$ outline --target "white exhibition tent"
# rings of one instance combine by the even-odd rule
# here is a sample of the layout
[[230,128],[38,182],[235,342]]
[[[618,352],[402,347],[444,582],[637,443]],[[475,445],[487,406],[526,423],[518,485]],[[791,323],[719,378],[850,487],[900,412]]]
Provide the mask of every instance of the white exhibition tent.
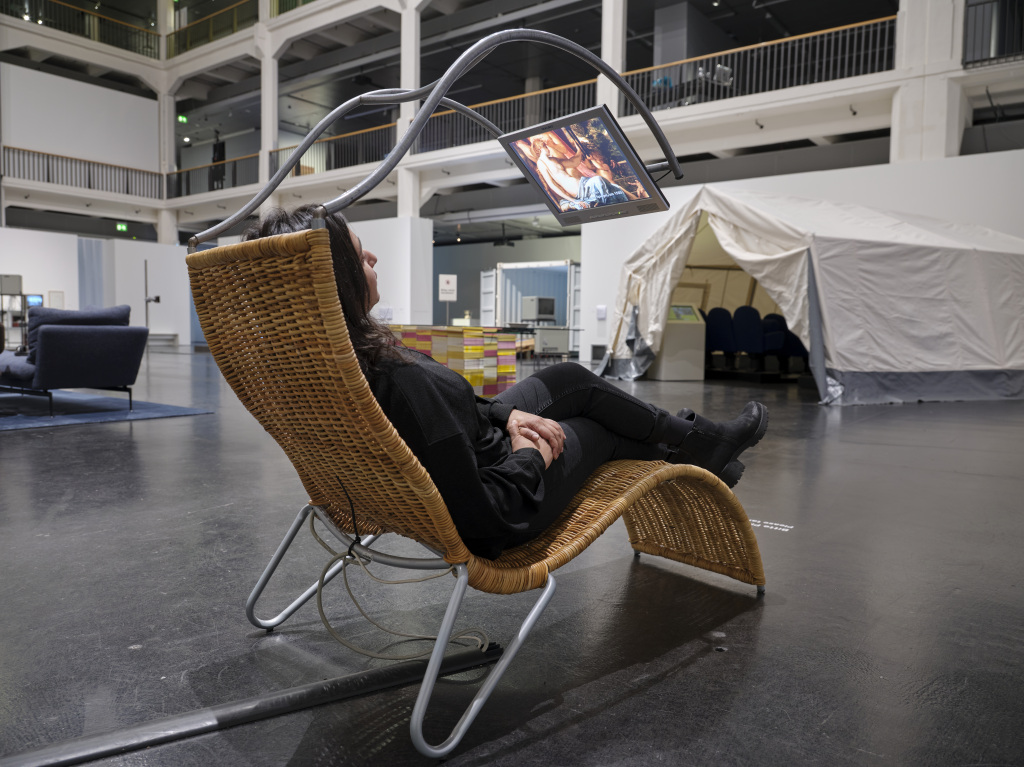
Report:
[[704,185],[628,258],[622,268],[615,309],[609,376],[636,377],[653,356],[640,354],[645,345],[657,354],[673,293],[689,257],[703,212],[722,249],[769,294],[810,353],[810,364],[823,402],[846,404],[892,403],[923,400],[974,400],[1024,397],[1024,239],[987,229],[834,202],[759,194]]

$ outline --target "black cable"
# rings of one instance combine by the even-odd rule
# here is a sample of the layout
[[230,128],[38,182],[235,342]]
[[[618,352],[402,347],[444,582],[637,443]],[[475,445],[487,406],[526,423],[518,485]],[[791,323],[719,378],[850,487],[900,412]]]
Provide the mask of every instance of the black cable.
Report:
[[357,521],[354,509],[354,505],[349,493],[343,481],[336,475],[336,479],[343,490],[349,503],[354,539],[350,544],[347,553],[349,558],[354,558],[353,549],[355,545],[361,545],[362,541],[358,531]]
[[[0,758],[0,767],[53,767],[59,765],[71,765],[138,750],[260,720],[283,715],[307,708],[393,687],[420,682],[425,674],[427,659],[405,662],[274,692],[250,698],[209,707],[117,731],[67,740],[32,751]],[[495,662],[504,651],[498,644],[492,644],[482,653],[478,648],[454,653],[443,658],[440,675],[448,675]]]

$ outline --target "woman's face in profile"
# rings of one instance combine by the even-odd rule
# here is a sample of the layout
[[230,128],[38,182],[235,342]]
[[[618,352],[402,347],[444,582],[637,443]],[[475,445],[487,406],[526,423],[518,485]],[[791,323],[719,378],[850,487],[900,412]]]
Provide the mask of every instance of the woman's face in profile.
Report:
[[377,261],[377,257],[371,252],[364,249],[359,238],[356,236],[355,232],[350,229],[350,235],[353,246],[359,255],[366,280],[368,288],[369,301],[365,311],[368,311],[379,302],[380,298],[377,283],[377,275],[373,268]]

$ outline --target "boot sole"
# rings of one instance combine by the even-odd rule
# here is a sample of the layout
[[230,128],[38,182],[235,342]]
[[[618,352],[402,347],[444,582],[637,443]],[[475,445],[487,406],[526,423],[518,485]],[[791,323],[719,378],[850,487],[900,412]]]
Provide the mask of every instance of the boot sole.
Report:
[[734,452],[726,468],[727,471],[730,463],[737,462],[739,457],[742,452],[758,444],[766,432],[768,426],[769,416],[767,407],[760,403],[755,403],[760,409],[760,418],[758,426],[753,435]]
[[732,460],[718,476],[729,488],[733,488],[739,481],[745,469],[745,465],[740,460]]
[[766,432],[769,420],[768,409],[761,403],[756,403],[761,411],[758,426],[753,435],[735,451],[726,466],[718,476],[731,490],[738,483],[745,469],[745,465],[738,458],[742,452],[758,444]]

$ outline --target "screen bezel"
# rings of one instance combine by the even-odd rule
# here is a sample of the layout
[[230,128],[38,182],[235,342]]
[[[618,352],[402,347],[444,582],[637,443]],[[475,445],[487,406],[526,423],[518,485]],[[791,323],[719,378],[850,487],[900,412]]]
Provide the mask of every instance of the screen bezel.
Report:
[[[533,187],[537,189],[548,208],[561,225],[565,226],[668,210],[669,203],[651,177],[610,111],[603,104],[579,112],[502,135],[498,139],[508,155]],[[542,133],[566,127],[595,118],[602,120],[611,138],[616,144],[644,190],[648,195],[647,199],[634,200],[581,210],[562,211],[547,194],[543,185],[513,146],[515,142],[533,137]]]

